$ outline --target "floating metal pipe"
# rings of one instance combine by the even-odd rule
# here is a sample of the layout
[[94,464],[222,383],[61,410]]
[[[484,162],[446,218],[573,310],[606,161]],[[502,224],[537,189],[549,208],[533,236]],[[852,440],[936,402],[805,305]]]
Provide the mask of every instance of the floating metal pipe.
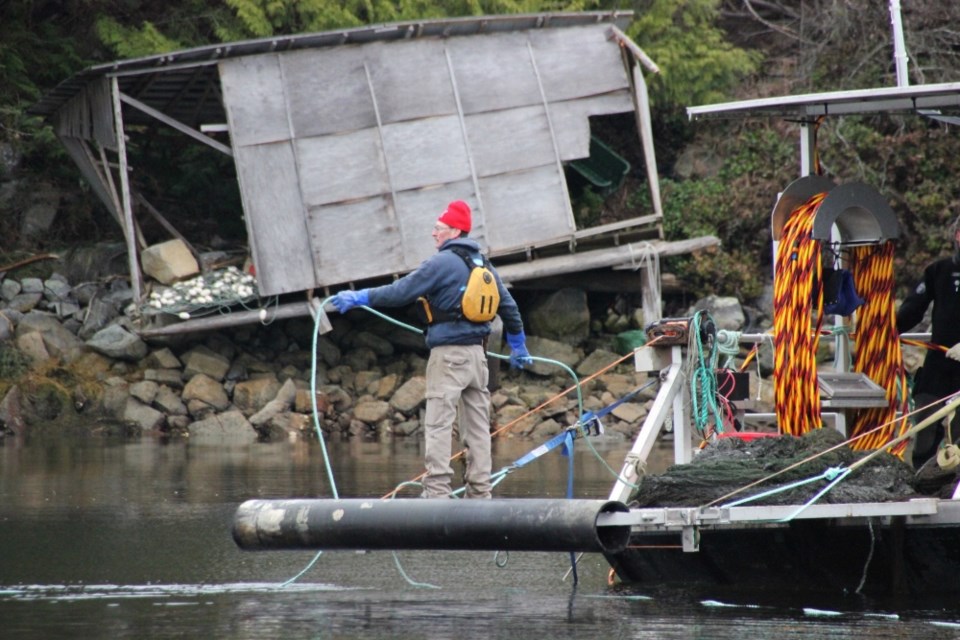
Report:
[[468,500],[414,499],[381,500],[377,499],[292,499],[288,500],[250,500],[240,505],[234,517],[233,537],[239,547],[246,550],[289,549],[329,549],[371,550],[375,549],[563,551],[618,553],[626,548],[631,530],[629,525],[603,526],[601,514],[630,511],[620,502],[599,500],[525,499]]

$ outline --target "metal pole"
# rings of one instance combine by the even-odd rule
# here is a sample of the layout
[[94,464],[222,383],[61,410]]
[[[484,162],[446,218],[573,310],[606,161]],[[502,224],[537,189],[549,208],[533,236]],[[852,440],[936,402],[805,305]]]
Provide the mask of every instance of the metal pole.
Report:
[[906,87],[910,85],[908,67],[909,59],[906,51],[901,14],[900,0],[890,0],[889,5],[893,30],[894,44],[894,55],[898,87]]

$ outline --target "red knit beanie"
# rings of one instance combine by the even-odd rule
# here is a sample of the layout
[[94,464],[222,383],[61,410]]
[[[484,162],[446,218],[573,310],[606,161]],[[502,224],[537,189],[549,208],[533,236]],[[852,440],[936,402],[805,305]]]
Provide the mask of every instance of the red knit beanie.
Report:
[[439,218],[438,221],[448,226],[468,233],[471,229],[471,210],[468,204],[460,199],[449,203],[446,209]]

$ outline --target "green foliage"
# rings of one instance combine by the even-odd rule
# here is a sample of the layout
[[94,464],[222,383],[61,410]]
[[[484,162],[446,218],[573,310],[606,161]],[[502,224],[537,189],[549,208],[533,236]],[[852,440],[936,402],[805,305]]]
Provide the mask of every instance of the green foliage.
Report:
[[651,97],[666,108],[717,102],[730,98],[731,92],[740,80],[756,71],[761,57],[759,53],[735,47],[717,25],[719,0],[645,0],[638,3],[637,16],[628,30],[628,34],[661,68],[660,74],[651,78]]
[[599,6],[598,0],[571,0],[556,2],[545,0],[452,0],[441,2],[434,0],[224,0],[237,19],[219,24],[215,33],[224,41],[321,31],[380,23],[444,18],[448,17],[542,12],[547,11],[580,11],[594,9]]
[[121,58],[135,58],[173,51],[181,48],[180,43],[165,36],[151,22],[144,22],[141,27],[126,27],[112,17],[103,16],[96,22],[96,31],[103,43],[114,51]]

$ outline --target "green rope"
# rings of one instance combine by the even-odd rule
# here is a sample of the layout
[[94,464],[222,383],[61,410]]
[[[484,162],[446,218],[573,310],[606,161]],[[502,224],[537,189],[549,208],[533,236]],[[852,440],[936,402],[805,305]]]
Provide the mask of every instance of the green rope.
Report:
[[701,310],[696,312],[691,320],[690,327],[691,337],[696,355],[696,360],[690,378],[690,388],[693,418],[695,426],[702,436],[706,437],[709,420],[712,414],[717,433],[723,433],[723,426],[716,400],[717,391],[716,374],[718,355],[716,340],[711,343],[709,351],[705,354],[701,335],[700,326],[701,317],[705,315],[713,322],[712,317],[706,312]]

